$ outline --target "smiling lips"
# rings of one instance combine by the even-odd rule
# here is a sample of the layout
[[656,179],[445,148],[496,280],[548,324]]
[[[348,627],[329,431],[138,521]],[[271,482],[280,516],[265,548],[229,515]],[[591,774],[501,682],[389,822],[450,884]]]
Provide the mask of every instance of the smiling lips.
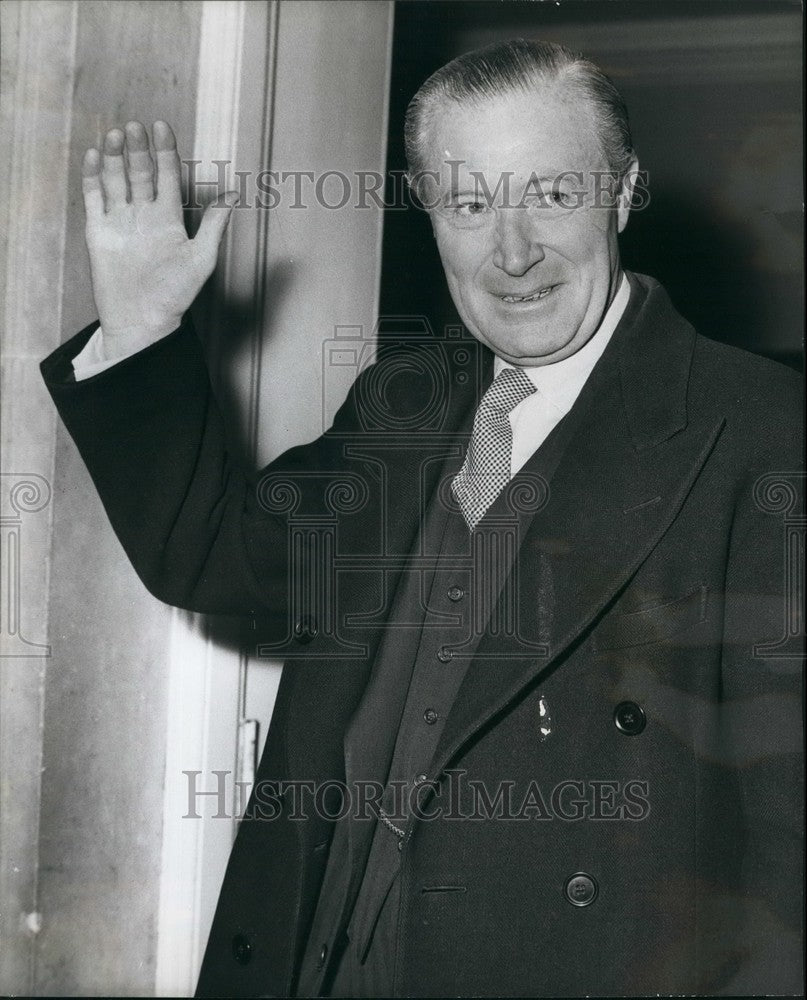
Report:
[[535,292],[525,296],[508,294],[500,294],[498,297],[504,302],[510,304],[529,303],[538,301],[546,297],[558,286],[556,285],[550,285],[542,288]]

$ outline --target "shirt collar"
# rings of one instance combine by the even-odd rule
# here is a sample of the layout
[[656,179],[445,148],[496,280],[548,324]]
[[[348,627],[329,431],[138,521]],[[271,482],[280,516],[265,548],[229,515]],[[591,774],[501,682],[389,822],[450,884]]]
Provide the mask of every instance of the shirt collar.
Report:
[[[578,351],[564,359],[549,365],[528,367],[522,369],[545,399],[565,410],[576,397],[605,349],[625,310],[630,296],[630,287],[627,277],[623,272],[620,286],[598,329]],[[507,367],[514,367],[497,356],[494,360],[494,377]]]

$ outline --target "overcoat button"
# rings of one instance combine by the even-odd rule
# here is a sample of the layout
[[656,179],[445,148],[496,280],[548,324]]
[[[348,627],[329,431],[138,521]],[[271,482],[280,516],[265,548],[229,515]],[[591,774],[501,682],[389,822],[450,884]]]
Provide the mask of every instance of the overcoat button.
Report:
[[439,661],[443,663],[447,663],[451,661],[453,657],[452,651],[449,647],[443,646],[439,648],[436,655]]
[[294,626],[294,637],[297,642],[304,645],[312,641],[318,635],[318,627],[316,619],[313,616],[305,615],[299,618]]
[[449,599],[453,602],[457,602],[463,599],[465,592],[462,587],[455,585],[449,588],[447,592]]
[[566,881],[564,889],[567,900],[573,905],[580,907],[588,906],[596,899],[598,892],[597,884],[593,877],[583,872],[579,872],[570,876]]
[[424,711],[424,719],[427,724],[432,725],[437,722],[439,717],[437,712],[433,709],[429,708]]
[[625,701],[618,704],[614,711],[614,722],[617,728],[623,733],[627,735],[635,735],[639,734],[644,730],[646,723],[645,713],[639,705],[631,701]]
[[241,965],[246,965],[250,962],[252,954],[252,947],[250,942],[246,936],[242,934],[238,934],[234,936],[232,943],[232,950],[234,959]]

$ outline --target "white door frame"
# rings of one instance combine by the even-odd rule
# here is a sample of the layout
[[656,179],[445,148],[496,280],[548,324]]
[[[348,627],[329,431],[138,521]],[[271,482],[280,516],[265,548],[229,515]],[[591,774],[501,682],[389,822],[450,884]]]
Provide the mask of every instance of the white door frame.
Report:
[[[214,160],[230,160],[237,170],[286,169],[385,170],[388,97],[394,3],[356,0],[204,0],[202,11],[194,153],[201,179],[215,177]],[[256,325],[248,347],[222,372],[216,338],[226,334],[226,320],[211,308],[209,351],[214,385],[225,376],[230,388],[235,387],[242,430],[250,454],[260,465],[291,444],[311,439],[340,402],[325,384],[320,365],[323,343],[345,324],[370,330],[378,310],[383,212],[349,211],[339,216],[314,204],[304,219],[285,203],[270,211],[253,209],[233,212],[215,281],[217,299],[248,303]],[[255,750],[255,727],[250,720],[260,722],[260,743],[264,741],[281,666],[257,660],[236,643],[224,649],[207,618],[178,610],[173,613],[170,648],[161,878],[155,989],[158,996],[183,996],[193,994],[236,824],[230,816],[245,804],[232,779],[249,780]],[[279,261],[285,265],[305,261],[302,281],[292,278],[280,304],[268,277]],[[320,110],[331,122],[348,116],[354,128],[335,122],[332,132],[311,122]],[[291,413],[284,428],[269,418],[281,404]],[[189,799],[190,781],[198,792],[222,792]],[[228,186],[240,188],[231,171]]]

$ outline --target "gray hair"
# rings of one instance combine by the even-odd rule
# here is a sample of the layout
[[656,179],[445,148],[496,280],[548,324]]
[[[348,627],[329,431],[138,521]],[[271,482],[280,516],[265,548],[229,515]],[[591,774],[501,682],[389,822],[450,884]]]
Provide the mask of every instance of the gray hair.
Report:
[[423,83],[409,104],[406,115],[404,136],[410,182],[418,189],[417,178],[427,170],[427,154],[423,137],[443,102],[471,103],[518,90],[527,91],[534,89],[536,84],[551,82],[564,83],[575,89],[594,111],[599,142],[608,166],[620,185],[635,157],[625,102],[612,81],[591,61],[557,43],[517,39],[490,45],[459,56],[439,69]]

